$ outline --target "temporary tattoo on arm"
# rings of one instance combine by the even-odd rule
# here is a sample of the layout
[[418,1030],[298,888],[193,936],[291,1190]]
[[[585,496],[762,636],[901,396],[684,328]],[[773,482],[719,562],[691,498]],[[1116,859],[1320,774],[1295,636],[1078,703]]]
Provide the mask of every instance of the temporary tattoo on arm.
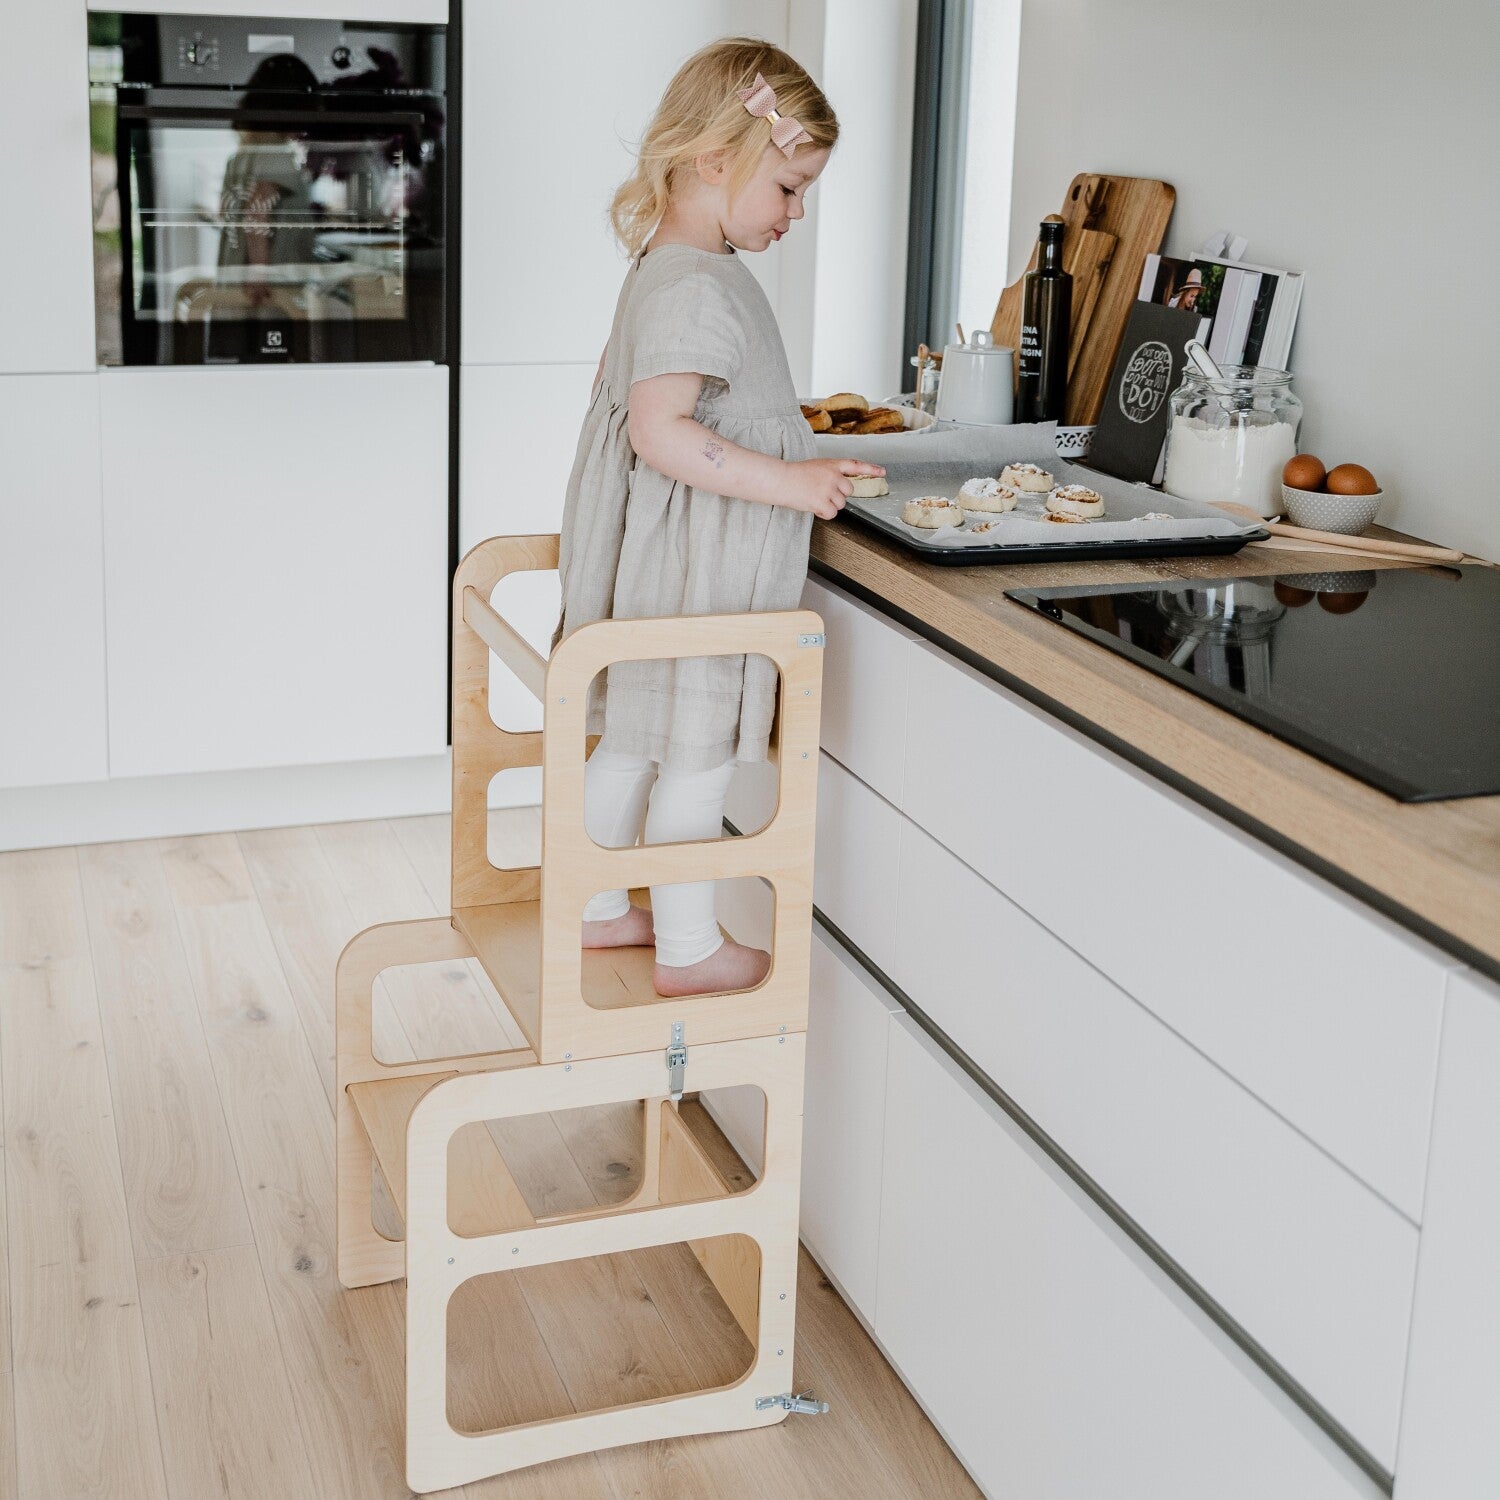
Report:
[[703,455],[712,462],[716,469],[722,469],[724,462],[724,447],[718,443],[710,440],[702,450]]

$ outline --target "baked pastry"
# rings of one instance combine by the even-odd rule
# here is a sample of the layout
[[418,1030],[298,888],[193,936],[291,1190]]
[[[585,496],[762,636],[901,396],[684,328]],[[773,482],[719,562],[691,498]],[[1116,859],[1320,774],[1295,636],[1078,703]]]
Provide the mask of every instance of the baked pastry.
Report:
[[846,434],[853,433],[858,425],[858,417],[854,416],[846,420],[833,421],[829,430],[836,434]]
[[873,498],[888,495],[890,492],[887,480],[879,476],[851,476],[851,482],[853,486],[852,498]]
[[969,534],[982,534],[997,529],[998,523],[993,520],[987,520],[976,523],[968,528]]
[[814,406],[802,405],[800,409],[803,416],[808,422],[814,432],[828,431],[833,425],[832,420],[828,413],[820,407]]
[[956,501],[967,512],[1007,512],[1015,508],[1019,497],[1017,491],[992,478],[976,477],[965,481],[960,490]]
[[1064,485],[1052,489],[1044,503],[1049,513],[1062,514],[1076,519],[1087,520],[1104,515],[1105,507],[1103,499],[1098,493],[1082,485]]
[[854,430],[859,434],[871,434],[904,431],[904,417],[898,409],[881,407],[869,410],[857,424]]
[[1088,524],[1088,517],[1064,513],[1049,511],[1043,514],[1040,519],[1046,522],[1070,525]]
[[833,412],[858,410],[864,412],[869,410],[869,404],[866,398],[856,393],[843,392],[833,395],[817,403],[825,411]]
[[1154,522],[1171,521],[1178,518],[1168,513],[1154,512],[1149,512],[1133,519],[1139,522]]
[[1002,484],[1013,489],[1030,492],[1043,492],[1051,490],[1053,486],[1053,476],[1034,463],[1013,463],[1005,466],[999,477]]
[[960,525],[963,520],[963,510],[947,497],[935,496],[926,496],[907,501],[903,507],[902,518],[904,522],[917,528],[934,529],[949,525]]

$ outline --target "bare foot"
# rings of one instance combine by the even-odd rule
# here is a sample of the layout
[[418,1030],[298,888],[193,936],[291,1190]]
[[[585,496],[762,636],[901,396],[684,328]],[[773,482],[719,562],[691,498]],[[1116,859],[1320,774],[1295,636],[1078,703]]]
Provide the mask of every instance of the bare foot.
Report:
[[583,921],[582,926],[582,946],[586,949],[637,946],[651,946],[654,942],[654,927],[651,911],[631,904],[629,911],[617,918],[600,921]]
[[656,964],[654,971],[654,987],[661,997],[679,997],[737,991],[755,987],[766,977],[771,965],[770,953],[725,939],[721,947],[708,957],[696,964],[678,967]]

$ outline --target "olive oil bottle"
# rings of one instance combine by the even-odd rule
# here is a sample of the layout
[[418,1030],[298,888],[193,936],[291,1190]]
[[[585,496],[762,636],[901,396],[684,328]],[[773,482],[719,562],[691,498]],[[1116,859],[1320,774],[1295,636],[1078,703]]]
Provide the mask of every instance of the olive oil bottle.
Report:
[[1038,267],[1025,273],[1018,378],[1018,420],[1022,422],[1064,421],[1071,326],[1072,275],[1062,269],[1062,244],[1065,225],[1061,220],[1046,220],[1040,225]]

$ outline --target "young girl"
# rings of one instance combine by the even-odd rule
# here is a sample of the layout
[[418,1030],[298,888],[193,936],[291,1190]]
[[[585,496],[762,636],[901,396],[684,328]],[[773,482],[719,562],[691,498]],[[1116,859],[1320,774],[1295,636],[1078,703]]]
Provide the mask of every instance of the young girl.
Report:
[[[812,517],[835,518],[852,489],[848,476],[884,473],[870,463],[816,458],[811,431],[801,415],[774,314],[741,254],[765,250],[803,217],[805,193],[829,160],[839,125],[819,87],[787,53],[759,40],[717,41],[690,58],[673,78],[644,137],[635,172],[614,196],[612,222],[631,259],[570,477],[561,536],[562,617],[557,637],[596,620],[786,610],[800,604]],[[589,706],[589,732],[603,735],[586,768],[585,827],[593,841],[605,847],[707,839],[721,835],[725,797],[737,762],[766,759],[777,675],[766,657],[735,656],[620,663],[610,667]],[[656,945],[655,986],[666,997],[750,988],[768,973],[770,955],[721,938],[711,881],[652,888],[652,912],[631,906],[623,889],[601,893],[584,910],[584,946]]]

